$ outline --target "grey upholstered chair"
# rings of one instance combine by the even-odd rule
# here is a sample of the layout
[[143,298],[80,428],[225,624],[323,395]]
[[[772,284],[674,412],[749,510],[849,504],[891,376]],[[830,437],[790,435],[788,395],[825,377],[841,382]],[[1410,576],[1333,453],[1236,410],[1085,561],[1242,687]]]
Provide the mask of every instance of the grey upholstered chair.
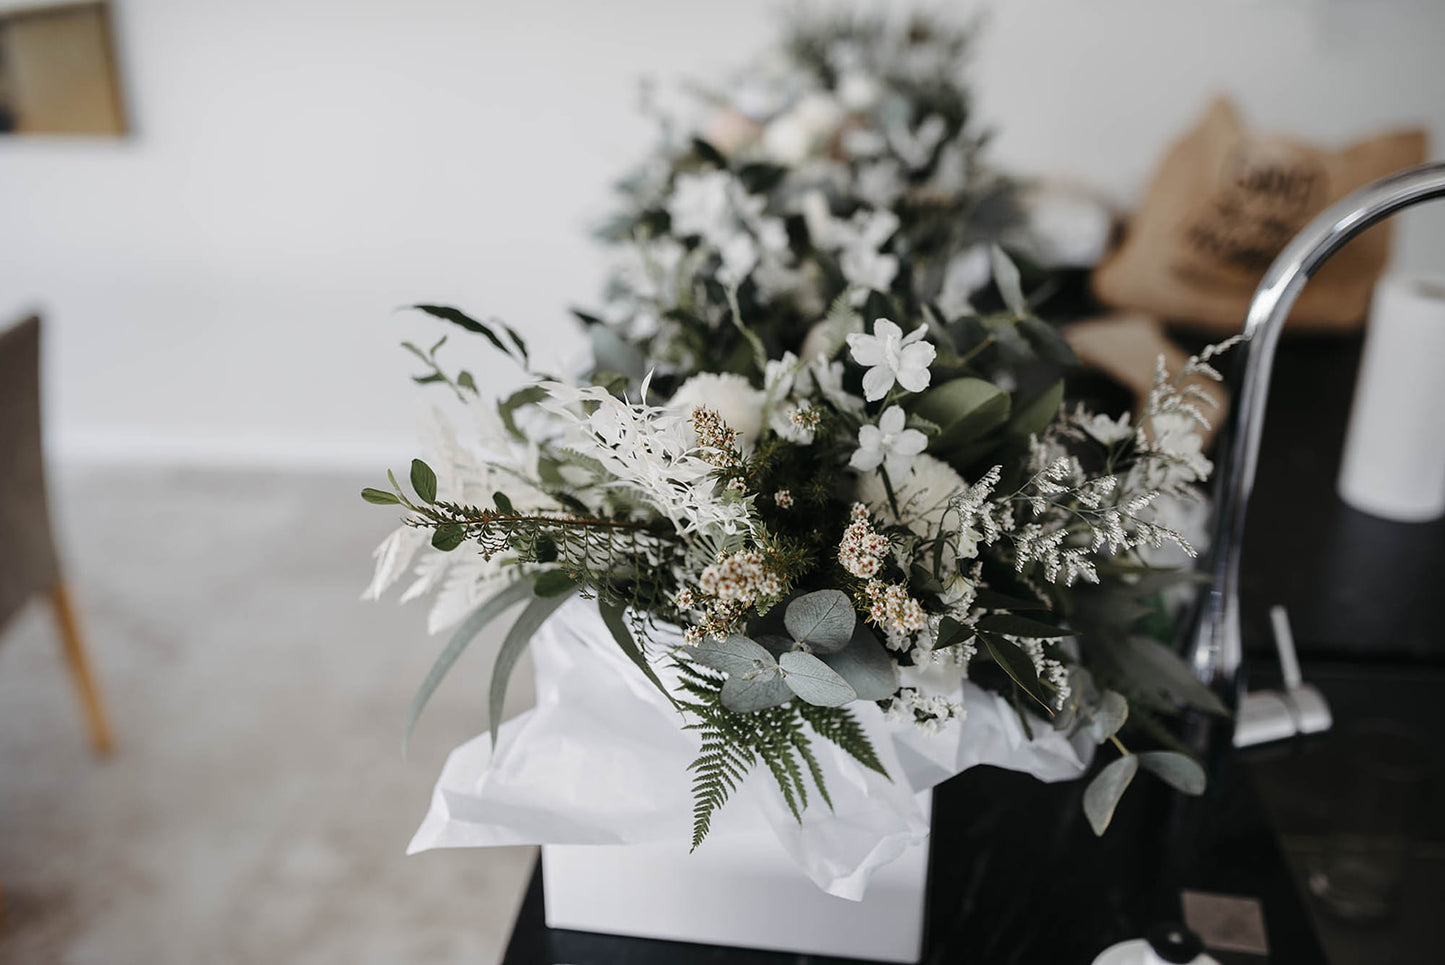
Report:
[[40,393],[40,318],[32,317],[0,332],[0,630],[34,594],[47,595],[58,625],[64,656],[77,688],[95,752],[104,756],[112,749],[111,732],[88,661],[58,559],[49,513],[41,440]]

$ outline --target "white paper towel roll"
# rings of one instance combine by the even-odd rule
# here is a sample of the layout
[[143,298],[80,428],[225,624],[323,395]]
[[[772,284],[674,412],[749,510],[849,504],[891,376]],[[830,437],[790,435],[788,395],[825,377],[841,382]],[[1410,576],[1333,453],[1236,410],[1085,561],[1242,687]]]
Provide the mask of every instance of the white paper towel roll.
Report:
[[1391,276],[1376,285],[1338,484],[1341,498],[1355,508],[1383,518],[1409,522],[1427,521],[1445,514],[1445,279]]

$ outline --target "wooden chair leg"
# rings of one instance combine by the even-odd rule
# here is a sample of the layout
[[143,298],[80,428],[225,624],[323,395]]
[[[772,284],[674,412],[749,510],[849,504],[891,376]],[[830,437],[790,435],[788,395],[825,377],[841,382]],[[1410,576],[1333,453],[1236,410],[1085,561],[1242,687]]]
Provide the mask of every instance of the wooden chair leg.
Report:
[[51,591],[51,601],[60,631],[65,659],[79,694],[94,751],[101,756],[108,755],[113,749],[112,734],[88,660],[68,591],[63,581],[58,581]]

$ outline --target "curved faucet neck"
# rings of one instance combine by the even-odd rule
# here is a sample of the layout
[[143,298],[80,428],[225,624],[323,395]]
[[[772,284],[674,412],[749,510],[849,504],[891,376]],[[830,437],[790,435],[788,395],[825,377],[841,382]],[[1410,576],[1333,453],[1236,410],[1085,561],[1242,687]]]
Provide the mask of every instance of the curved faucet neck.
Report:
[[1186,655],[1198,676],[1232,702],[1238,695],[1242,650],[1239,613],[1240,564],[1246,513],[1256,474],[1275,350],[1286,319],[1303,286],[1334,253],[1364,230],[1400,210],[1445,195],[1445,161],[1403,170],[1355,191],[1318,215],[1284,248],[1263,276],[1250,304],[1235,362],[1244,371],[1226,432],[1222,434],[1216,473],[1214,521],[1206,564],[1214,581],[1199,609],[1186,644]]

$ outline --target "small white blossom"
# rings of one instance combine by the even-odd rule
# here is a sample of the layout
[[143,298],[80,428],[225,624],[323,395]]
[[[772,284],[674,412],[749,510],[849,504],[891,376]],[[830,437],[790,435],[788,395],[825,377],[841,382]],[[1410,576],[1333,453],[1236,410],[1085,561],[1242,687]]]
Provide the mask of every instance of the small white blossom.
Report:
[[928,325],[922,325],[905,336],[898,325],[887,319],[875,319],[873,334],[851,334],[846,338],[854,361],[867,368],[863,381],[865,398],[869,401],[881,400],[896,382],[909,392],[920,392],[929,385],[931,377],[928,367],[937,355],[934,346],[923,340]]
[[921,431],[906,428],[906,415],[900,406],[895,405],[888,408],[880,417],[878,425],[863,425],[859,430],[859,446],[852,455],[849,466],[860,471],[870,472],[883,465],[891,478],[901,478],[908,472],[914,457],[926,448],[927,438]]
[[1090,436],[1105,446],[1110,446],[1128,439],[1134,435],[1134,429],[1130,424],[1130,415],[1126,412],[1117,419],[1113,419],[1103,413],[1081,414],[1078,420],[1080,427]]

